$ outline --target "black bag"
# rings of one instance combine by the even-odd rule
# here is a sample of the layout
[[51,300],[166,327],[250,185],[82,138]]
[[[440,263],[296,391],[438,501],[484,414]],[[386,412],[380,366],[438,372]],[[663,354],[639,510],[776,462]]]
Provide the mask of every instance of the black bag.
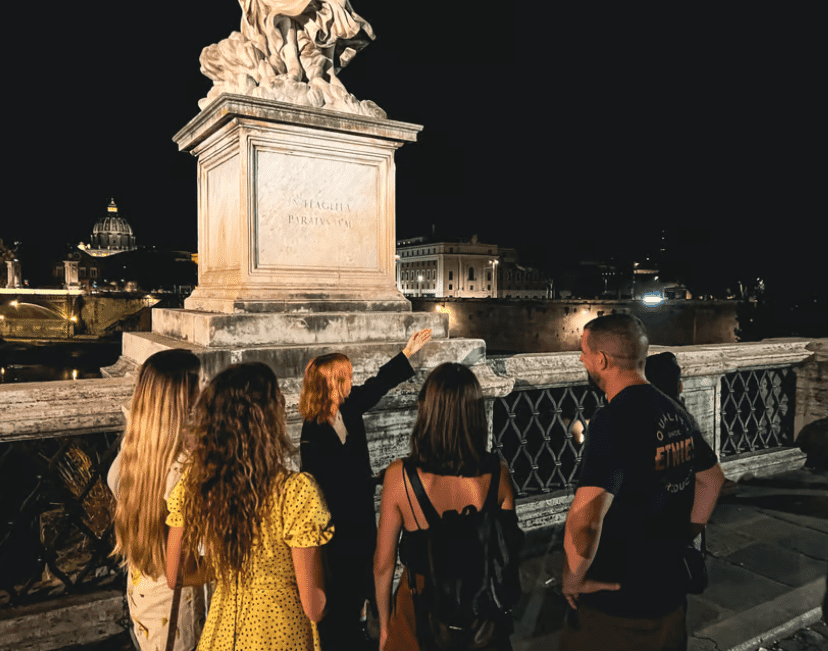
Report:
[[413,570],[409,568],[408,579],[414,602],[418,640],[422,648],[436,651],[485,648],[508,636],[512,629],[511,608],[521,597],[519,577],[519,554],[524,536],[514,511],[500,509],[497,503],[500,469],[498,458],[492,455],[491,482],[483,508],[479,511],[471,505],[464,508],[462,513],[447,511],[440,518],[427,496],[412,460],[404,460],[404,470],[430,527],[422,532],[426,541],[426,556],[429,569],[423,590],[419,592]]
[[697,549],[692,542],[683,550],[683,561],[687,575],[687,585],[686,590],[688,594],[702,594],[708,585],[708,577],[705,558],[706,550],[705,532],[701,533],[701,548]]

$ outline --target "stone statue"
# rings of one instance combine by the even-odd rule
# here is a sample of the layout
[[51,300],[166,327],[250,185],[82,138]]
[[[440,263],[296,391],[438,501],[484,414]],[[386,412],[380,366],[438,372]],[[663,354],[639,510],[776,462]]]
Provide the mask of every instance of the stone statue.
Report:
[[215,83],[206,97],[198,102],[201,110],[222,93],[239,94],[381,118],[387,115],[373,101],[360,101],[348,92],[337,76],[340,69],[349,63],[355,54],[375,38],[372,26],[353,10],[350,0],[239,0],[242,11],[240,32],[232,32],[229,37],[204,49],[200,57],[201,71]]

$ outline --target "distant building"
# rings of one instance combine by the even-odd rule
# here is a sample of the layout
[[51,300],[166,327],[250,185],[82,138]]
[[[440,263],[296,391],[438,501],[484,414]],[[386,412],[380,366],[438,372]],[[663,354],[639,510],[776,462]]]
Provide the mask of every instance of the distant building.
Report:
[[548,284],[539,271],[518,265],[516,249],[500,249],[497,245],[480,243],[475,235],[469,241],[457,240],[436,241],[432,238],[423,236],[397,241],[396,282],[400,291],[408,297],[459,298],[546,298]]
[[517,250],[513,248],[499,248],[501,259],[498,268],[498,297],[505,298],[521,298],[528,299],[551,298],[551,283],[540,270],[519,264]]
[[83,248],[90,256],[103,257],[137,249],[135,236],[128,222],[118,214],[118,208],[112,198],[105,215],[98,219],[94,225],[90,244]]

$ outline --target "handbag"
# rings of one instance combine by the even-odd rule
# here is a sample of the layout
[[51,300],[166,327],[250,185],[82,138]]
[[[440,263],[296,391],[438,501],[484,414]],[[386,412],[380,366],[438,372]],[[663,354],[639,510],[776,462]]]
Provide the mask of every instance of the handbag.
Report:
[[685,568],[687,581],[686,592],[689,594],[702,594],[707,587],[709,582],[706,564],[706,541],[705,532],[702,530],[700,548],[696,548],[692,542],[684,548],[682,560]]

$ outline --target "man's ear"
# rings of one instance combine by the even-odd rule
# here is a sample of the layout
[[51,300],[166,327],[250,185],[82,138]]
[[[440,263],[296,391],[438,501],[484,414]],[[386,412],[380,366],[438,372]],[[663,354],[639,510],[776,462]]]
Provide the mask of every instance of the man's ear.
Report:
[[598,361],[598,363],[600,370],[604,370],[608,368],[610,364],[609,357],[606,352],[600,350],[600,358]]

